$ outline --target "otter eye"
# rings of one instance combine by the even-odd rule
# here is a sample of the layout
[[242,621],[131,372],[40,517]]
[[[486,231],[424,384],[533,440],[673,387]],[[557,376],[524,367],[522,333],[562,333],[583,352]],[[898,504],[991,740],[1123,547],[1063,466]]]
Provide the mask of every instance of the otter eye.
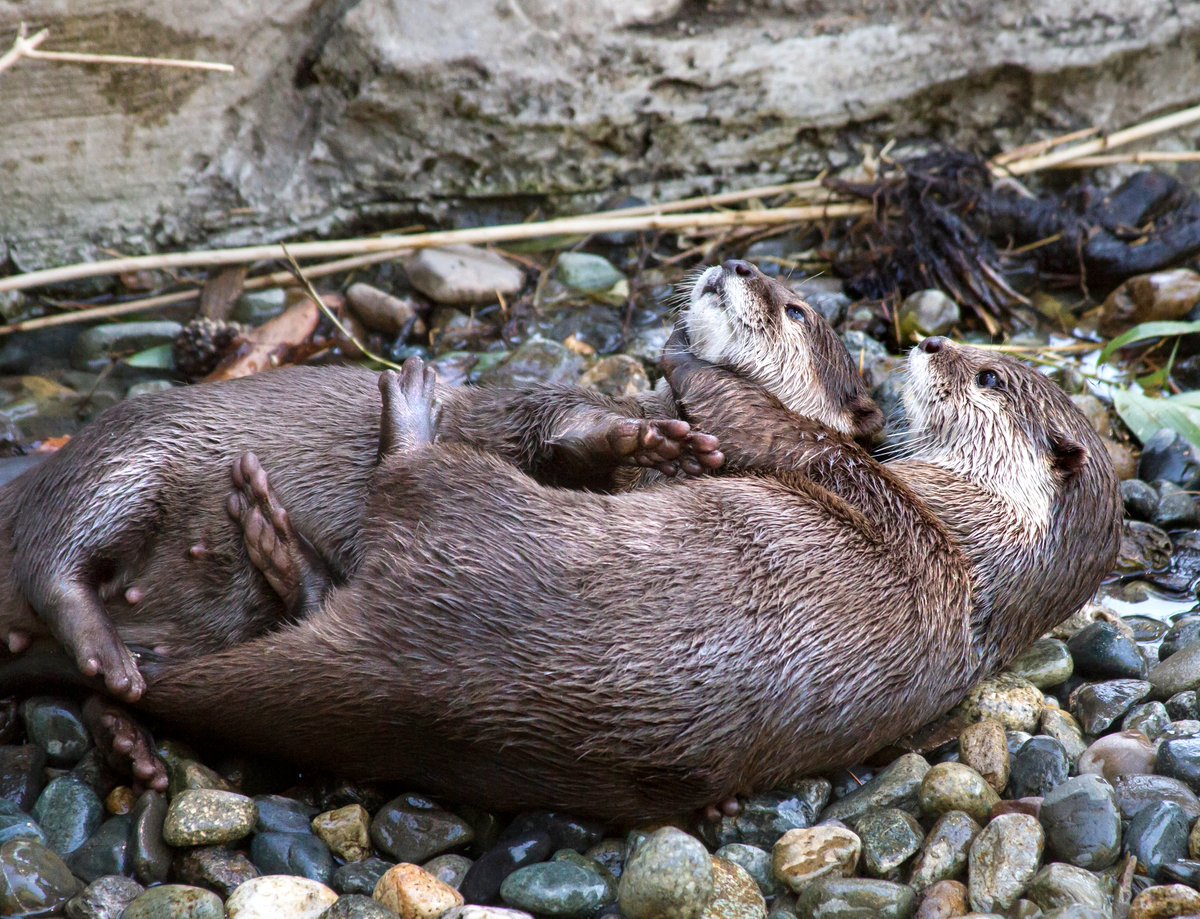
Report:
[[981,370],[976,377],[976,384],[979,388],[986,389],[996,389],[1000,388],[1000,383],[999,378],[995,371],[991,370]]
[[793,305],[786,307],[785,314],[792,320],[800,322],[807,322],[807,316],[802,308]]

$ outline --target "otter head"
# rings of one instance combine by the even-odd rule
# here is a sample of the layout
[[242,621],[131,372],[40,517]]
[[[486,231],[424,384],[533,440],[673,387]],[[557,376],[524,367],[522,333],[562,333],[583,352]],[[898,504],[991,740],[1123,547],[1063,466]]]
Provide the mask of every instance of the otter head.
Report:
[[773,393],[788,409],[855,438],[871,438],[882,429],[883,418],[845,347],[824,318],[787,286],[766,276],[743,260],[731,260],[705,270],[692,287],[689,306],[684,318],[692,353],[703,360],[730,368]]
[[1081,500],[1089,490],[1108,504],[1116,493],[1116,479],[1106,450],[1088,420],[1052,380],[1015,360],[992,351],[958,345],[942,337],[930,337],[909,352],[908,379],[903,395],[914,459],[943,467],[1014,508],[1018,515],[1012,522],[1027,532],[1043,532],[1053,525],[1054,509],[1072,494]]

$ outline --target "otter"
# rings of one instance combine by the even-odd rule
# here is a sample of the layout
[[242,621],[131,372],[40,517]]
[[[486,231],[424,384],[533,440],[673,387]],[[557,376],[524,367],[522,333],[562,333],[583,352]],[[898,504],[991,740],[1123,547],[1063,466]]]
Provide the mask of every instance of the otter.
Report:
[[[239,466],[257,497],[254,507],[232,506],[233,520],[222,509],[231,463],[250,449],[274,472],[271,485],[287,512],[268,506],[274,535],[325,563],[334,582],[348,578],[359,565],[358,532],[367,485],[378,460],[380,402],[374,372],[350,367],[298,367],[226,383],[194,386],[130,400],[109,410],[48,461],[0,491],[0,604],[0,630],[15,653],[46,629],[65,646],[85,675],[102,675],[109,691],[126,700],[136,700],[145,686],[127,642],[175,657],[207,653],[260,634],[318,603],[312,582],[295,582],[282,598],[247,558],[240,529],[268,496],[259,467]],[[550,485],[606,490],[619,483],[614,471],[633,464],[666,475],[697,475],[721,465],[718,441],[677,418],[668,389],[641,400],[611,400],[579,387],[547,386],[527,389],[466,388],[441,391],[443,439],[488,449]],[[852,436],[869,437],[882,427],[882,416],[833,330],[786,286],[735,260],[706,270],[693,287],[686,322],[696,336],[698,353],[768,387],[790,409]]]
[[847,765],[949,710],[978,681],[1087,600],[1109,570],[1119,542],[1121,504],[1112,464],[1090,424],[1050,380],[1009,358],[933,337],[910,353],[906,397],[916,451],[904,460],[881,465],[851,439],[793,413],[768,391],[680,349],[664,361],[683,415],[720,438],[727,468],[741,474],[674,481],[634,494],[605,495],[548,488],[493,456],[460,444],[432,444],[434,380],[415,360],[382,380],[389,454],[375,472],[361,529],[359,571],[309,617],[229,650],[188,661],[145,664],[150,684],[138,708],[185,730],[309,767],[407,783],[489,809],[551,808],[618,821],[666,818],[779,784],[801,774]]

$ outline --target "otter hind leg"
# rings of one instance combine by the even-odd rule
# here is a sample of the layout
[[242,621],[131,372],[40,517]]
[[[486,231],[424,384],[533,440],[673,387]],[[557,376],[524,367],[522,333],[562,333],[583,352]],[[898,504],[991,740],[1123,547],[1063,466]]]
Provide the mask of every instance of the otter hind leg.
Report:
[[253,453],[245,453],[235,461],[232,469],[233,489],[227,502],[227,511],[242,530],[245,547],[252,563],[265,577],[271,587],[283,602],[288,616],[293,619],[303,618],[318,608],[333,583],[327,566],[315,549],[293,526],[289,515],[271,486],[267,472]]
[[128,702],[138,701],[144,691],[145,683],[132,653],[119,636],[96,590],[80,580],[64,580],[52,591],[44,604],[40,604],[42,618],[51,632],[74,658],[84,676],[102,676],[109,692]]
[[413,357],[406,360],[399,373],[388,370],[380,374],[379,385],[383,402],[381,423],[380,458],[430,445],[434,442],[440,415],[440,407],[436,400],[436,372],[419,358]]
[[92,695],[84,703],[82,710],[84,721],[98,749],[110,767],[119,774],[131,776],[137,784],[165,793],[169,784],[165,764],[153,751],[153,743],[149,734],[129,712],[98,695]]

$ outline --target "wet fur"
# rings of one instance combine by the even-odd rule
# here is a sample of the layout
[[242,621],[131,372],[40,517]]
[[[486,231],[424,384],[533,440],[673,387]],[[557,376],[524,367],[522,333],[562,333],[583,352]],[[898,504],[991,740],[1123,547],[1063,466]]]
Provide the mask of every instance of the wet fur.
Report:
[[[946,711],[983,675],[1002,665],[1051,624],[1069,615],[1097,587],[1115,557],[1120,519],[1116,477],[1089,423],[1052,384],[1008,359],[948,346],[939,358],[913,370],[944,386],[945,415],[925,418],[930,439],[919,457],[882,467],[852,441],[797,417],[767,392],[682,353],[667,361],[682,410],[721,438],[728,465],[742,475],[670,483],[632,495],[597,495],[546,488],[485,453],[454,446],[426,447],[385,460],[376,475],[364,524],[360,572],[304,622],[198,662],[156,667],[142,708],[208,736],[319,768],[407,782],[490,808],[550,807],[616,819],[662,818],[856,760]],[[991,463],[971,464],[978,436],[1028,479],[1015,486],[1051,494],[1049,513],[1037,527],[1013,512],[1013,496],[990,488]],[[981,417],[962,391],[986,359],[1015,379],[1011,400]],[[1027,430],[1028,442],[1010,443],[1012,424]]]
[[[33,612],[58,611],[56,637],[73,625],[77,601],[98,594],[120,638],[177,658],[206,653],[263,633],[285,619],[285,607],[248,560],[239,530],[224,511],[233,461],[247,450],[258,454],[297,530],[310,541],[337,581],[358,569],[363,501],[378,457],[380,403],[375,374],[354,368],[286,368],[242,380],[177,389],[120,403],[78,435],[52,458],[0,492],[0,630],[42,634],[46,626]],[[655,478],[618,471],[588,435],[612,418],[676,416],[669,388],[636,400],[612,400],[576,387],[544,386],[531,389],[468,388],[443,391],[442,440],[488,449],[547,484],[602,490]],[[800,332],[787,328],[788,337],[759,334],[759,351],[730,340],[705,352],[767,382],[791,363],[796,368],[780,379],[780,388],[805,390],[808,410],[827,423],[856,434],[871,434],[878,426],[878,412],[834,331],[819,319]],[[770,322],[798,298],[783,286],[756,273],[728,285],[739,298],[728,307]]]

